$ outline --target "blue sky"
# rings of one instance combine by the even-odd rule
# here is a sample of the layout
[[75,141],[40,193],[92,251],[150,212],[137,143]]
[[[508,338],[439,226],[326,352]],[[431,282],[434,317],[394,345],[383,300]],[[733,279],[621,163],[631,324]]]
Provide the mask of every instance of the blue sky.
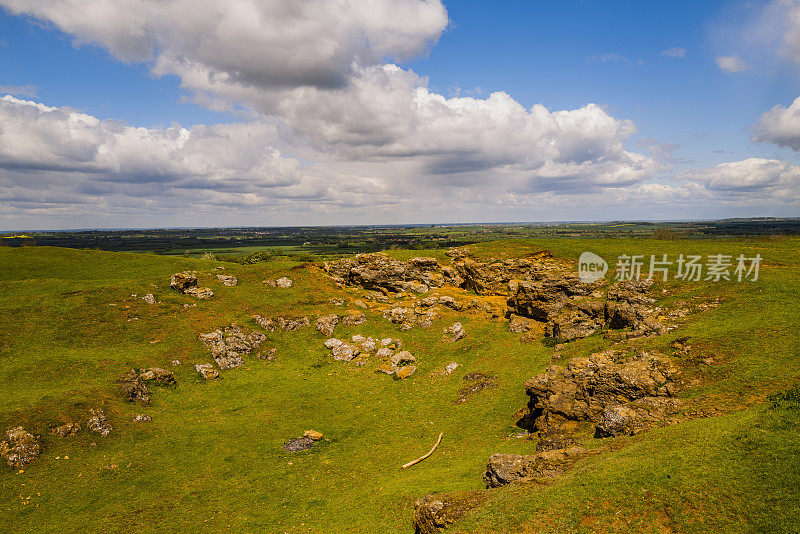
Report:
[[[754,2],[520,2],[384,0],[388,21],[356,1],[345,1],[318,26],[314,9],[298,15],[281,2],[265,2],[264,22],[246,42],[214,22],[217,18],[249,28],[249,21],[228,12],[231,4],[219,3],[220,15],[194,20],[192,33],[158,25],[176,13],[152,13],[143,0],[122,0],[118,14],[105,12],[99,2],[80,2],[64,14],[47,2],[0,1],[0,93],[16,97],[6,101],[16,137],[0,139],[0,228],[77,226],[182,225],[197,218],[219,225],[252,224],[434,222],[573,219],[577,213],[587,218],[694,218],[745,215],[800,215],[797,202],[797,148],[790,106],[800,92],[789,14],[798,8],[794,1]],[[173,126],[224,125],[231,141],[200,168],[184,144],[167,147]],[[516,103],[528,111],[537,104],[579,121],[577,110],[585,110],[590,118],[567,127],[526,114],[523,122],[502,124],[488,139],[499,143],[490,147],[461,130],[467,124],[487,130]],[[74,111],[101,120],[99,131],[72,132],[55,141],[49,128],[57,128],[56,114]],[[110,124],[147,128],[147,143],[105,159],[121,143]],[[50,111],[31,124],[20,111],[21,100],[44,104]],[[42,155],[14,152],[43,140],[53,141],[44,165],[34,161]],[[92,156],[64,154],[62,149],[92,139]],[[493,92],[507,93],[512,100],[487,113],[484,108]],[[296,35],[268,21],[285,15],[299,29]],[[323,68],[338,80],[335,89],[313,78]],[[347,43],[333,56],[313,56],[332,42]],[[729,56],[744,67],[726,73],[717,62]],[[761,117],[776,105],[786,111],[768,124]],[[219,77],[251,76],[248,82],[211,83]],[[58,202],[41,191],[56,187],[66,192]],[[126,11],[142,25],[131,30],[124,19]],[[148,168],[142,161],[164,151],[162,159]],[[416,86],[428,95],[422,104],[411,95]],[[400,71],[384,71],[383,62],[396,61]],[[433,199],[453,198],[444,212]],[[404,104],[414,107],[407,117],[397,114]],[[369,126],[357,124],[353,116],[370,117]],[[249,166],[226,165],[230,160],[248,160]],[[192,132],[190,144],[209,134]],[[324,28],[304,34],[304,25]]]

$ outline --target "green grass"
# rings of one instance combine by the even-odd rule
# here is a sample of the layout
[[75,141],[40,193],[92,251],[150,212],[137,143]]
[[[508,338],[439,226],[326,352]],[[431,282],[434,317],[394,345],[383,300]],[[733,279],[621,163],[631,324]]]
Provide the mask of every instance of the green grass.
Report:
[[[410,532],[414,500],[428,493],[481,488],[481,471],[492,452],[532,453],[536,442],[516,437],[514,412],[527,402],[522,384],[551,363],[552,348],[540,343],[521,344],[503,322],[445,311],[430,330],[401,331],[372,310],[362,327],[337,327],[336,336],[399,337],[420,361],[416,376],[403,382],[375,372],[376,361],[361,367],[332,360],[314,328],[268,335],[267,346],[278,346],[278,359],[269,363],[253,358],[216,381],[202,384],[192,366],[212,360],[196,336],[234,321],[256,330],[251,314],[316,315],[346,310],[328,304],[329,297],[361,298],[364,291],[337,288],[318,270],[283,259],[250,265],[161,256],[28,247],[0,249],[0,429],[21,423],[43,435],[46,452],[22,473],[0,469],[0,525],[17,532],[93,531],[372,532]],[[544,249],[570,261],[590,249],[611,260],[620,253],[760,254],[766,259],[759,283],[667,283],[663,302],[721,297],[721,306],[694,315],[683,327],[660,338],[635,343],[670,352],[669,340],[685,336],[718,362],[709,367],[678,358],[687,376],[701,381],[680,394],[699,408],[721,407],[721,414],[626,438],[589,442],[603,451],[579,464],[567,477],[549,486],[517,486],[491,491],[490,502],[455,526],[452,531],[579,531],[774,532],[799,530],[798,412],[782,404],[768,409],[767,396],[787,389],[800,380],[799,292],[800,240],[556,240],[486,242],[472,247],[481,258],[514,257]],[[184,363],[176,369],[177,387],[153,389],[153,405],[143,408],[118,401],[112,381],[130,367],[168,366],[176,358]],[[106,438],[85,432],[64,441],[48,434],[48,424],[73,417],[84,423],[89,407],[104,405],[116,430]],[[193,268],[216,294],[211,301],[194,301],[167,288],[171,273]],[[497,376],[499,387],[479,392],[464,404],[454,405],[465,374],[475,371]],[[313,427],[330,440],[302,454],[284,453],[281,443]],[[594,336],[568,344],[563,352],[568,358],[604,348],[610,342]],[[442,344],[440,330],[458,319],[465,325],[469,336],[456,344]],[[403,472],[398,466],[426,452],[443,431],[442,445],[430,459]],[[241,280],[235,288],[221,286],[211,269],[220,264]],[[272,289],[260,281],[286,275],[296,280],[291,290]],[[432,378],[428,374],[453,360],[462,364],[452,376]],[[390,251],[400,259],[430,254],[444,260],[443,251]],[[153,292],[160,302],[151,306],[129,295]],[[153,415],[152,424],[134,424],[129,419],[138,412]]]

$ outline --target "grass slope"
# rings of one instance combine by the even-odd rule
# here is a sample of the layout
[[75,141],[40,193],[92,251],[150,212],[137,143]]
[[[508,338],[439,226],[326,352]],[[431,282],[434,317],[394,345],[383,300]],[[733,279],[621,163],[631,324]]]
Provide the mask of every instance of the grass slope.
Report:
[[[552,349],[539,343],[523,344],[499,321],[445,311],[430,330],[401,331],[372,310],[362,327],[336,327],[337,338],[356,334],[400,338],[419,360],[418,374],[404,382],[376,373],[373,362],[361,367],[332,360],[314,328],[269,335],[268,345],[278,347],[278,359],[269,363],[252,358],[217,381],[202,384],[192,366],[212,360],[196,336],[234,321],[256,330],[251,314],[312,315],[345,311],[328,304],[329,297],[360,298],[364,291],[338,289],[318,270],[284,260],[250,265],[225,264],[225,273],[239,277],[238,287],[223,287],[210,272],[217,263],[197,259],[35,247],[0,249],[0,430],[20,423],[44,436],[45,453],[21,472],[0,468],[0,525],[17,532],[93,531],[374,532],[410,532],[413,501],[427,493],[480,488],[484,462],[492,452],[532,453],[536,442],[516,437],[514,412],[526,402],[522,383],[551,363]],[[614,239],[602,240],[502,241],[474,246],[481,257],[513,257],[544,249],[569,260],[590,249],[610,260],[620,254],[760,254],[765,258],[759,283],[667,283],[663,302],[722,297],[722,306],[694,315],[685,326],[662,337],[633,343],[670,352],[668,341],[686,335],[716,362],[708,367],[688,359],[678,361],[699,383],[681,394],[700,409],[721,413],[632,437],[589,441],[604,452],[579,463],[566,477],[548,486],[513,486],[492,491],[489,503],[454,526],[453,531],[788,532],[799,529],[800,418],[796,409],[766,406],[766,395],[789,388],[800,379],[799,294],[800,240],[676,241]],[[131,366],[174,368],[178,386],[153,389],[153,405],[141,408],[116,399],[113,380]],[[48,434],[49,424],[70,418],[85,422],[89,407],[104,406],[116,430],[105,438],[85,431],[64,441]],[[195,268],[216,294],[211,301],[194,301],[167,288],[170,274]],[[475,371],[497,376],[499,387],[478,392],[467,403],[455,404],[464,374]],[[281,443],[313,427],[331,440],[301,454],[284,453]],[[570,344],[563,352],[568,358],[605,347],[609,342],[594,336]],[[469,336],[456,344],[442,344],[440,330],[458,319],[465,325]],[[446,437],[433,457],[407,471],[397,467],[427,451],[441,431]],[[260,281],[286,274],[296,281],[291,289],[270,288]],[[451,376],[432,378],[428,375],[453,360],[463,365]],[[130,296],[153,292],[159,300],[154,306]],[[154,416],[150,425],[130,422],[137,412]],[[414,251],[392,251],[399,259],[414,257]]]

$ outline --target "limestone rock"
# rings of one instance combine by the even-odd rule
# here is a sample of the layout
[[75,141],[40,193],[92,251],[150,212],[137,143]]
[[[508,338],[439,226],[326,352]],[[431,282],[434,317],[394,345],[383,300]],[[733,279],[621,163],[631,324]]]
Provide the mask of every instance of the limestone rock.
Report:
[[196,364],[195,367],[196,371],[201,375],[203,379],[207,380],[211,379],[215,379],[219,377],[219,371],[214,368],[213,364],[206,363],[204,364]]
[[397,307],[388,309],[383,312],[383,317],[392,323],[399,324],[408,323],[414,319],[414,315],[413,310],[403,307]]
[[27,431],[21,426],[9,428],[6,432],[6,439],[0,442],[0,455],[8,466],[19,469],[35,460],[42,453],[42,447],[39,438]]
[[376,352],[376,356],[379,358],[391,358],[394,353],[393,350],[387,347],[381,347],[383,348],[379,348]]
[[90,409],[90,417],[87,422],[87,426],[90,431],[97,433],[103,436],[106,436],[114,429],[108,421],[106,414],[102,408]]
[[448,342],[455,342],[465,337],[467,333],[460,322],[455,322],[452,326],[444,328],[443,333],[443,341]]
[[220,282],[224,285],[230,287],[236,286],[239,280],[235,276],[218,274],[217,277]]
[[64,438],[75,434],[81,430],[81,424],[74,422],[70,422],[62,425],[56,426],[50,429],[51,434]]
[[343,306],[345,303],[344,299],[335,297],[329,299],[329,301],[332,305],[337,306]]
[[514,333],[522,333],[530,331],[531,328],[529,320],[523,317],[519,316],[515,314],[511,314],[508,329],[509,332]]
[[156,303],[156,299],[154,295],[152,293],[148,293],[142,297],[142,300],[149,304],[154,304]]
[[342,322],[343,325],[349,327],[358,326],[364,324],[366,321],[366,316],[362,313],[356,313],[354,314],[349,314],[343,317]]
[[335,326],[339,323],[339,319],[338,315],[334,314],[327,315],[321,316],[316,320],[315,326],[317,331],[328,337],[332,337]]
[[151,422],[153,418],[149,415],[145,414],[136,414],[138,415],[134,416],[132,420],[135,422]]
[[210,288],[198,287],[197,273],[194,271],[185,271],[180,273],[175,273],[171,278],[170,283],[170,287],[184,293],[199,299],[207,299],[214,295]]
[[441,287],[445,281],[438,262],[431,258],[414,258],[407,262],[399,261],[383,253],[358,254],[353,258],[347,258],[331,262],[325,262],[323,268],[335,281],[343,285],[358,286],[371,290],[379,290],[396,292],[405,291],[412,291],[420,293],[427,292],[430,287]]
[[523,478],[553,478],[562,473],[564,469],[576,459],[586,453],[585,449],[578,447],[572,447],[568,449],[559,449],[541,452],[534,455],[501,454],[495,453],[490,457],[483,475],[483,479],[487,487],[492,488],[502,486]]
[[210,349],[211,354],[221,369],[229,369],[241,366],[244,362],[243,357],[259,347],[266,337],[263,333],[255,332],[245,333],[243,329],[233,322],[230,326],[210,332],[199,336],[204,345]]
[[283,276],[285,277],[278,278],[275,282],[276,286],[279,288],[288,288],[292,286],[293,285],[293,281],[287,277]]
[[165,385],[170,385],[175,383],[174,374],[170,371],[159,368],[151,368],[140,371],[139,378],[146,381],[155,381],[160,384]]
[[398,369],[395,374],[398,378],[403,379],[411,377],[416,371],[417,367],[413,365],[409,365]]
[[150,404],[150,394],[146,384],[139,376],[134,369],[131,369],[116,381],[119,386],[120,395],[128,402],[137,402],[144,405]]
[[605,410],[614,406],[649,397],[671,397],[675,389],[674,380],[679,372],[666,356],[643,351],[630,359],[624,359],[609,350],[583,358],[574,358],[566,368],[552,364],[544,373],[534,377],[525,384],[526,391],[530,398],[529,406],[534,429],[547,433],[554,432],[570,421],[584,421],[599,422]]
[[360,353],[360,349],[357,346],[345,343],[342,343],[332,349],[332,354],[335,360],[346,361],[350,361],[354,359]]
[[341,345],[342,345],[342,341],[336,338],[329,338],[324,342],[324,346],[330,350],[332,350],[337,347]]
[[415,534],[434,534],[448,527],[460,519],[469,511],[482,505],[486,499],[485,495],[479,491],[469,491],[453,493],[430,495],[416,501],[413,518]]
[[399,367],[404,366],[415,363],[416,359],[411,352],[407,351],[401,351],[390,358],[391,365],[395,367]]

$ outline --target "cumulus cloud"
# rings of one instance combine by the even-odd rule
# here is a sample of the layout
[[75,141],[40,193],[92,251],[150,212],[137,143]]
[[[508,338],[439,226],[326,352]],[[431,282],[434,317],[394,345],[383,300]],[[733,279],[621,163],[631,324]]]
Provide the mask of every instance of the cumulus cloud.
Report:
[[748,70],[752,67],[745,61],[737,56],[721,56],[714,59],[720,70],[725,73],[736,73]]
[[788,107],[777,105],[760,116],[758,123],[754,126],[753,141],[764,142],[791,148],[795,150],[800,150],[800,98],[798,98]]
[[219,0],[172,0],[166,3],[147,0],[1,0],[0,4],[13,14],[24,14],[53,24],[61,30],[75,36],[76,42],[98,45],[123,61],[155,61],[162,73],[171,68],[179,76],[184,69],[203,68],[207,76],[263,88],[302,86],[336,87],[344,85],[353,64],[370,65],[381,63],[385,58],[403,60],[418,55],[438,39],[448,23],[446,10],[439,0],[314,0],[299,2],[280,0],[245,0],[234,2]]
[[661,57],[676,58],[685,58],[687,52],[686,48],[678,47],[673,47],[664,50],[660,52]]
[[800,194],[800,168],[779,160],[758,158],[750,158],[740,161],[723,163],[709,168],[684,172],[680,177],[702,185],[709,191],[718,193],[724,196],[736,196],[751,197],[755,200],[762,201],[766,198],[784,199],[796,203]]

